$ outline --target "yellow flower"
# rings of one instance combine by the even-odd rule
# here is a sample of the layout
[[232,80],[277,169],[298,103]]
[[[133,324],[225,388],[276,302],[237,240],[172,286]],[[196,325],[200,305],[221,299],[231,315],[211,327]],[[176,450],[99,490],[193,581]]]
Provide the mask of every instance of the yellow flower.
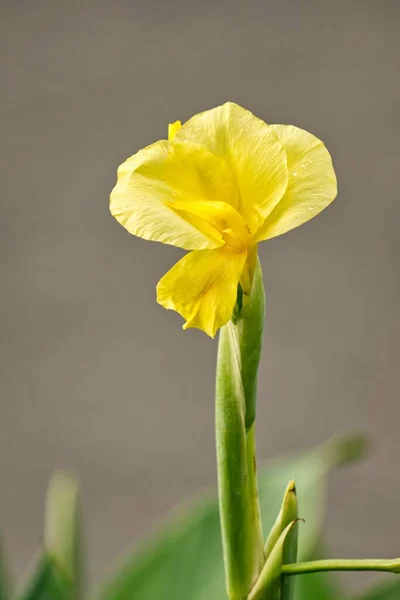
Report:
[[267,124],[237,104],[227,104],[196,115],[182,125],[179,121],[169,126],[169,140],[158,141],[135,154],[119,167],[117,183],[111,194],[110,210],[112,214],[130,233],[145,239],[169,244],[191,251],[160,280],[157,287],[157,301],[166,308],[176,310],[186,321],[183,328],[198,327],[212,337],[233,315],[239,282],[245,295],[250,293],[256,260],[258,243],[281,234],[309,220],[325,208],[335,197],[337,192],[336,179],[330,156],[323,143],[310,133],[293,126]]

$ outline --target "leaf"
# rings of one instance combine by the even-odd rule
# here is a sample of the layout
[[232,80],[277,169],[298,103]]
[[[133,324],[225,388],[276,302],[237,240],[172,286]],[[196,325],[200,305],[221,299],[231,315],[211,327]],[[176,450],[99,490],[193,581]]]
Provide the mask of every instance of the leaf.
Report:
[[81,596],[81,562],[79,509],[78,500],[78,484],[74,477],[66,473],[56,471],[50,482],[47,498],[45,529],[45,549],[48,556],[52,559],[64,576],[66,580],[70,582],[70,590],[68,598],[72,600],[78,600]]
[[71,597],[71,583],[67,580],[54,561],[50,556],[44,553],[40,557],[22,593],[17,596],[17,600],[65,600]]
[[[95,596],[96,600],[213,600],[226,598],[219,524],[218,506],[216,500],[207,500],[186,510],[185,514],[172,520],[162,531],[133,554],[113,579]],[[363,446],[359,438],[346,438],[298,455],[281,459],[262,470],[259,479],[259,492],[264,531],[269,531],[273,525],[280,508],[282,496],[289,480],[295,479],[299,502],[299,516],[305,519],[299,538],[299,561],[313,558],[320,537],[326,493],[326,479],[330,469],[362,454]],[[296,591],[295,600],[310,600],[314,584],[312,578],[316,577],[315,582],[323,581],[316,575],[304,577],[310,582],[310,594],[306,597],[303,584],[301,591]],[[320,595],[317,600],[329,600],[328,592],[325,597]]]
[[[344,600],[344,595],[342,591],[336,583],[336,580],[330,574],[324,573],[315,573],[296,577],[296,600]],[[318,552],[310,558],[317,558],[323,555]]]
[[400,579],[398,575],[397,577],[384,584],[380,584],[379,586],[374,588],[368,592],[356,598],[356,600],[399,600],[400,596]]
[[365,443],[363,438],[357,437],[349,437],[331,441],[320,447],[293,457],[284,457],[276,461],[262,473],[259,479],[259,489],[264,531],[270,531],[280,508],[281,498],[289,480],[295,479],[299,509],[299,517],[304,519],[305,523],[301,528],[299,539],[298,561],[305,561],[310,559],[318,545],[325,513],[327,476],[332,469],[362,456],[365,450]]
[[35,561],[35,566],[22,593],[17,596],[18,600],[80,600],[80,556],[78,502],[78,486],[76,480],[70,475],[58,472],[51,479],[47,496],[47,500],[45,524],[44,549],[40,552],[39,559]]
[[3,549],[0,544],[0,600],[8,600],[9,596],[10,596],[9,591],[9,584],[8,571],[6,562]]

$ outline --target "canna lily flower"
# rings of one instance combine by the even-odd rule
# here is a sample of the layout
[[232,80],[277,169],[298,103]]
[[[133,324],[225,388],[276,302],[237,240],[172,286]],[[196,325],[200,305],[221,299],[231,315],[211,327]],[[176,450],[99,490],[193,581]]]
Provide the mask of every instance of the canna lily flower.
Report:
[[233,103],[227,104],[196,115],[182,125],[179,121],[169,126],[168,141],[161,140],[145,148],[126,160],[119,168],[117,183],[111,194],[110,209],[112,214],[130,233],[145,239],[172,245],[189,251],[157,284],[157,300],[163,307],[177,311],[186,321],[183,328],[197,327],[213,338],[218,329],[231,319],[237,298],[239,284],[245,297],[250,293],[257,256],[258,243],[282,234],[304,223],[319,213],[335,198],[337,191],[336,179],[330,155],[322,141],[304,130],[289,125],[268,125],[245,109]]

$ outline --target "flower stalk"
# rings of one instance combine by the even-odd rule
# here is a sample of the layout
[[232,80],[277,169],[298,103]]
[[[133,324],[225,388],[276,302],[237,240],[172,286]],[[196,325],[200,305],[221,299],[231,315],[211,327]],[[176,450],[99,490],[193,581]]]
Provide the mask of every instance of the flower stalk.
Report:
[[287,564],[282,566],[282,575],[286,577],[290,576],[315,573],[319,572],[340,571],[365,571],[388,572],[396,574],[400,574],[400,558],[398,559],[385,560],[379,559],[332,559],[303,562],[292,564]]
[[259,575],[265,562],[257,483],[255,437],[255,404],[257,380],[257,372],[261,349],[265,302],[261,268],[258,262],[256,267],[251,295],[243,298],[243,303],[235,315],[235,323],[231,321],[221,329],[218,349],[216,391],[216,437],[220,511],[227,592],[230,600],[243,600],[247,597]]

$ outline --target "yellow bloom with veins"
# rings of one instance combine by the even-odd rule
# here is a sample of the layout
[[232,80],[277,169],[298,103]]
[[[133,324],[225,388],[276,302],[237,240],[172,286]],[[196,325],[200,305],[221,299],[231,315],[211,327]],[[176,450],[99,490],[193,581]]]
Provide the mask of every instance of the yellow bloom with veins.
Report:
[[163,307],[177,311],[186,321],[183,328],[198,327],[214,338],[218,329],[231,319],[236,302],[239,283],[245,295],[250,293],[257,254],[257,244],[299,226],[319,213],[335,198],[337,191],[336,179],[330,155],[322,141],[304,130],[289,125],[268,125],[245,109],[232,102],[196,115],[182,125],[179,121],[169,126],[169,139],[156,142],[129,158],[119,167],[117,183],[111,194],[110,212],[130,233],[140,237],[190,250],[157,284],[157,300]]

